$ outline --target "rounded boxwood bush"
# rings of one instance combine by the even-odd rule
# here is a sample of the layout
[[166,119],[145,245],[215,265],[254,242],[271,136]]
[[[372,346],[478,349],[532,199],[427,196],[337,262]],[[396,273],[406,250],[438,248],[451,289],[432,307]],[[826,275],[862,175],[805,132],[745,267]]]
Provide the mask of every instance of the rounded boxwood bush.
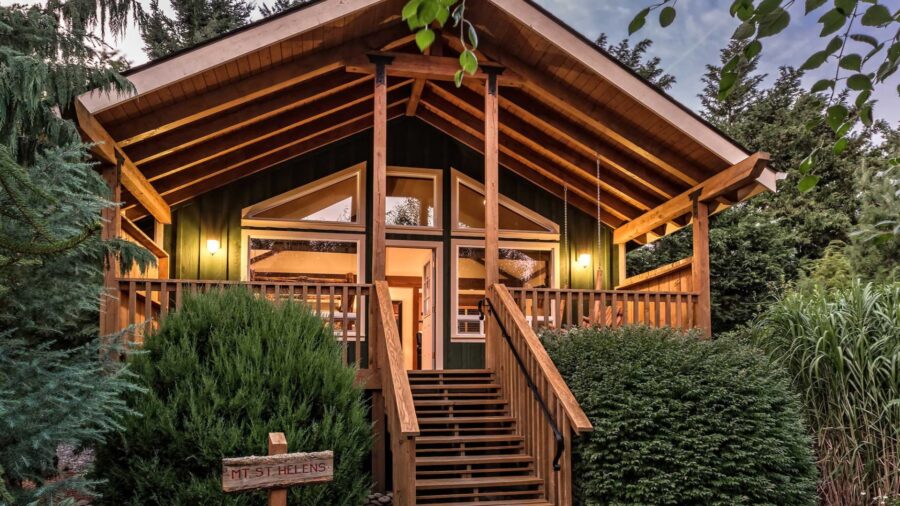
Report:
[[134,413],[125,420],[122,429],[98,449],[95,476],[102,480],[100,503],[187,505],[214,504],[253,505],[265,503],[265,492],[222,493],[221,488],[222,457],[267,455],[267,433],[285,432],[290,452],[334,450],[334,481],[293,488],[288,499],[291,504],[360,505],[365,500],[371,480],[364,467],[371,445],[371,429],[362,391],[354,385],[355,370],[342,364],[340,348],[328,326],[305,306],[292,304],[271,304],[240,288],[188,298],[181,309],[169,315],[157,332],[146,340],[143,351],[132,356],[130,365],[142,390],[131,393],[127,402]]
[[734,340],[703,341],[673,331],[634,326],[617,329],[582,329],[543,335],[547,349],[594,426],[594,431],[577,442],[573,448],[575,504],[733,505],[737,504],[812,505],[816,503],[816,470],[811,449],[811,439],[805,427],[798,398],[792,393],[786,376],[759,351]]

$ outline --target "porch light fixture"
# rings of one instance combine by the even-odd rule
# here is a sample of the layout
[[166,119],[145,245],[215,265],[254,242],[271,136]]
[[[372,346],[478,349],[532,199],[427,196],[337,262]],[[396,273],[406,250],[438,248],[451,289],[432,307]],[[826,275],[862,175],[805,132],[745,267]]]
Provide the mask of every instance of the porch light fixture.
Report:
[[215,239],[207,239],[207,249],[211,255],[215,255],[220,249],[220,244],[219,240]]
[[578,266],[584,269],[590,267],[591,261],[591,255],[587,253],[583,253],[578,256],[577,262]]

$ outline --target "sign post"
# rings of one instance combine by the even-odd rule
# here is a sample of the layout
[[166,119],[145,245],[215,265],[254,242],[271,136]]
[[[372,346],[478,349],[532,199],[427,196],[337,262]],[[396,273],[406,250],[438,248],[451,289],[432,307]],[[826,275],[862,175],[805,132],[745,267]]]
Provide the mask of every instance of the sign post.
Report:
[[250,490],[269,489],[268,506],[287,506],[287,488],[304,484],[327,482],[333,480],[333,452],[328,451],[309,453],[287,453],[287,442],[283,433],[270,433],[268,439],[268,456],[257,456],[230,458],[223,459],[222,488],[226,493]]

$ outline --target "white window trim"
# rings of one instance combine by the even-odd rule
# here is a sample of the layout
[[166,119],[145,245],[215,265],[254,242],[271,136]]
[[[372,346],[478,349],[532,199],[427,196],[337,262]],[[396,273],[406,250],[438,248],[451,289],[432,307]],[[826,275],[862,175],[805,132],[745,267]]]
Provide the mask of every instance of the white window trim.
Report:
[[393,176],[406,177],[420,179],[432,179],[434,195],[433,199],[434,203],[434,226],[407,226],[387,225],[385,230],[389,233],[405,233],[435,235],[442,235],[443,231],[442,208],[442,185],[443,179],[441,170],[437,169],[416,168],[412,167],[388,166],[386,173],[388,177]]
[[[484,247],[486,243],[482,240],[472,239],[451,239],[451,260],[450,295],[451,305],[449,317],[450,321],[451,343],[483,343],[485,339],[483,333],[481,335],[463,334],[458,334],[458,293],[459,285],[458,276],[459,248],[464,247]],[[550,278],[550,284],[552,288],[559,288],[560,257],[559,252],[560,248],[559,243],[523,241],[508,241],[500,240],[500,248],[505,249],[551,251],[551,262],[552,270]],[[530,315],[527,320],[532,321]],[[556,317],[551,314],[551,319]]]
[[[547,229],[547,232],[524,231],[508,230],[502,229],[498,231],[501,238],[534,240],[559,241],[560,236],[558,224],[536,212],[512,200],[501,193],[499,197],[499,204]],[[451,167],[451,234],[455,236],[468,237],[484,237],[485,229],[465,228],[459,228],[459,184],[463,184],[484,196],[484,185]]]
[[[364,234],[336,234],[307,231],[297,231],[242,229],[241,242],[241,280],[245,282],[249,281],[249,238],[268,239],[299,240],[324,240],[338,242],[354,242],[357,246],[357,284],[366,284],[365,260],[366,256],[366,242]],[[363,329],[363,335],[361,339],[365,343],[366,337],[365,332],[367,328],[366,310],[357,315],[357,329]],[[348,341],[355,342],[358,335],[354,332],[347,336]],[[343,333],[334,332],[337,340],[343,341]],[[366,297],[362,296],[360,304],[363,308],[366,304]],[[328,320],[328,314],[322,314],[323,319]],[[338,313],[335,313],[335,321],[339,320]]]
[[[242,209],[242,227],[255,227],[280,228],[306,230],[325,230],[366,231],[366,194],[367,190],[366,171],[366,161],[350,167],[311,182],[248,207]],[[263,212],[282,204],[309,194],[350,178],[357,175],[357,183],[358,205],[356,222],[348,223],[267,218],[254,218],[256,214]]]

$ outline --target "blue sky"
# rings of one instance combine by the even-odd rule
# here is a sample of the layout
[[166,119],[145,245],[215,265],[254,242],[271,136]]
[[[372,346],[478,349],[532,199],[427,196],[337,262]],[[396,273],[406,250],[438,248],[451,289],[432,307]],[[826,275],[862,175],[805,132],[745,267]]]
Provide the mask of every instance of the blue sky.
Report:
[[[718,63],[720,50],[725,46],[738,23],[728,12],[729,0],[677,0],[678,15],[674,24],[665,29],[661,28],[655,18],[649,19],[646,25],[631,40],[650,38],[655,42],[649,53],[660,57],[666,72],[675,75],[678,81],[669,92],[675,99],[698,111],[700,106],[697,94],[704,88],[701,79],[707,63]],[[627,36],[627,26],[636,13],[642,8],[658,2],[647,0],[536,0],[540,5],[592,40],[602,32],[607,33],[611,42],[616,43]],[[764,51],[759,71],[772,77],[777,76],[779,67],[785,65],[800,66],[811,53],[823,45],[819,36],[820,29],[816,22],[820,13],[803,16],[801,1],[790,10],[793,19],[792,26],[774,38],[764,39]],[[900,120],[900,102],[896,90],[900,77],[896,73],[887,84],[882,85],[877,96],[876,116],[887,119],[896,125]],[[806,77],[804,81],[808,86],[824,76],[824,70]],[[829,73],[834,73],[834,65],[826,64]]]

